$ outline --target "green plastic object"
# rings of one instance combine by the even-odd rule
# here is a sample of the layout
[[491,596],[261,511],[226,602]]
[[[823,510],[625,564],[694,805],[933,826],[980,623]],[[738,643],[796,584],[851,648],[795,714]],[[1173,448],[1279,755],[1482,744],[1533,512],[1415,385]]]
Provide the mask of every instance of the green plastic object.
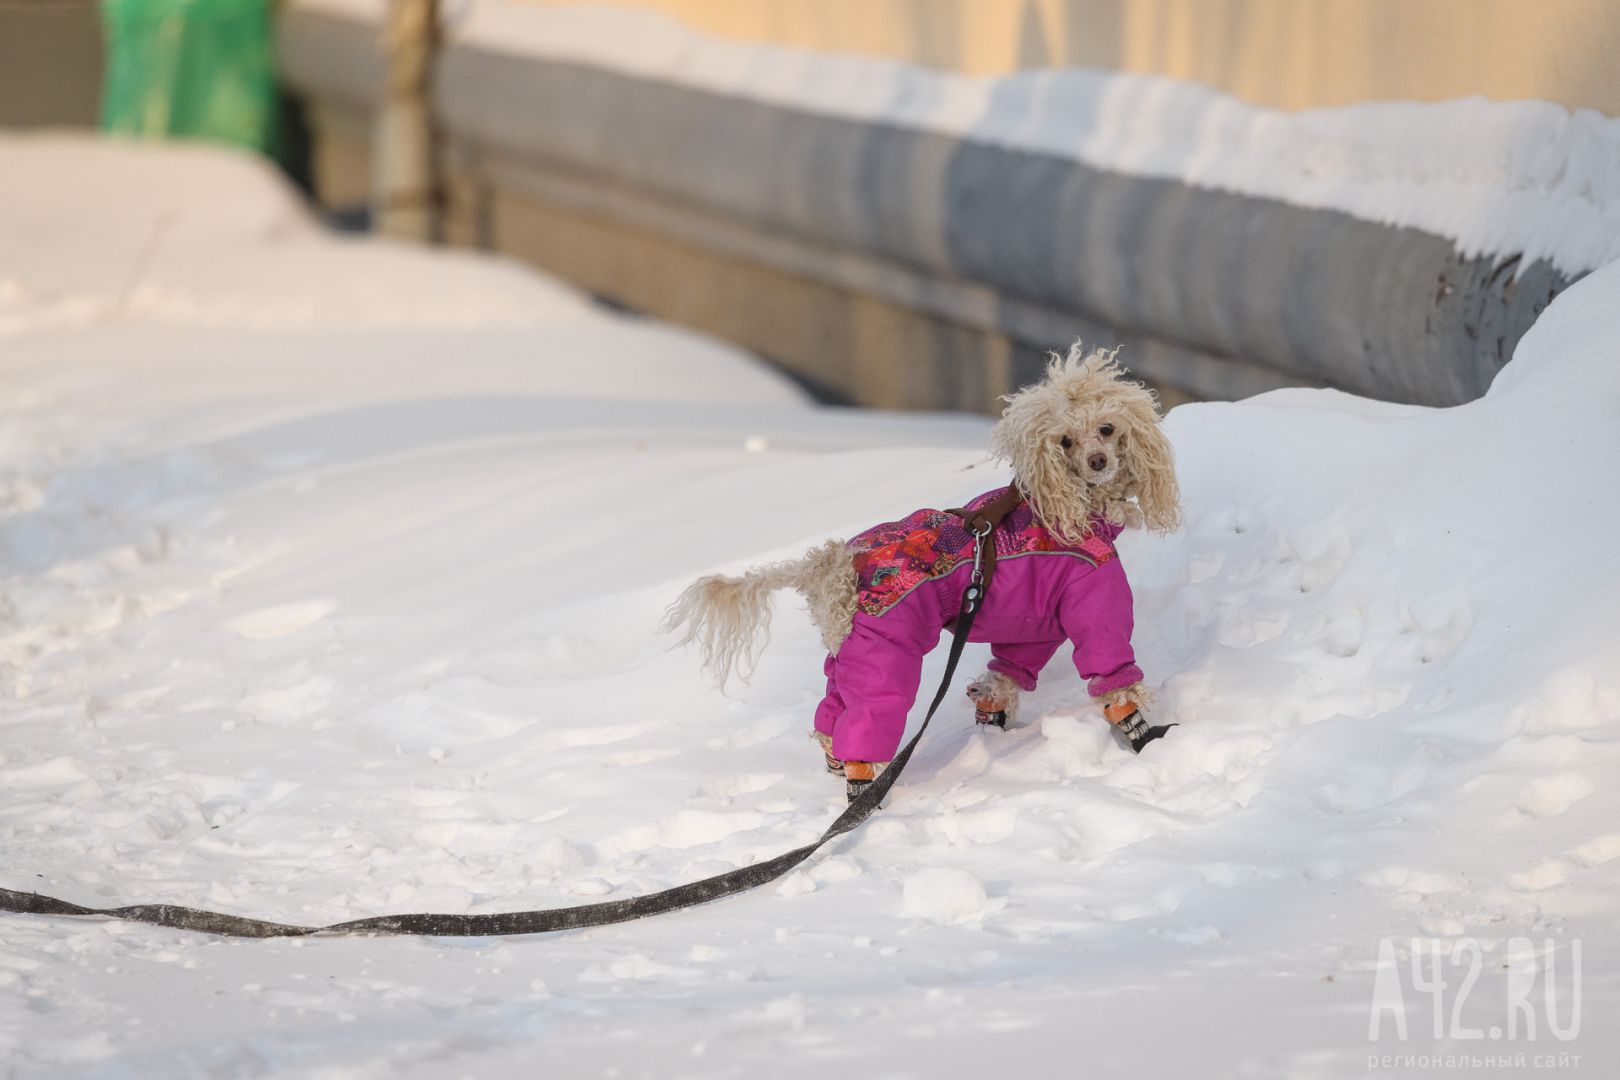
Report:
[[107,61],[102,113],[103,130],[145,138],[176,136],[215,140],[269,152],[274,150],[277,93],[273,69],[270,0],[100,0]]

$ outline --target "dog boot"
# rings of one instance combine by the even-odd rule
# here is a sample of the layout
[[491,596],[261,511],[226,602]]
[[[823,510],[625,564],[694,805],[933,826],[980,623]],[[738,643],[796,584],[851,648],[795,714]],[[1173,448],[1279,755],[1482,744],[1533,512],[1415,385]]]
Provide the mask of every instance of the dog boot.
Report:
[[1164,736],[1176,724],[1148,727],[1136,703],[1126,698],[1114,704],[1105,706],[1104,713],[1117,740],[1125,747],[1138,754],[1149,743]]
[[827,772],[840,776],[845,775],[845,762],[835,757],[832,751],[832,737],[818,731],[812,731],[813,736],[820,746],[824,755],[824,761]]
[[998,673],[990,672],[980,677],[969,684],[966,692],[975,705],[975,723],[1005,729],[1009,721],[1016,718],[1018,709],[1019,689],[1011,680]]
[[843,766],[843,773],[846,779],[847,798],[851,802],[855,801],[885,769],[890,762],[872,762],[844,761]]

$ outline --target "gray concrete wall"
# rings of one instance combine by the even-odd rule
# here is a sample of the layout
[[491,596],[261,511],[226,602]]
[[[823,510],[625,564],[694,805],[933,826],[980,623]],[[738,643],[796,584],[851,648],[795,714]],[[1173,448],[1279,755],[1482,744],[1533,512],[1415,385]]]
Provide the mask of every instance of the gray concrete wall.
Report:
[[[1266,200],[1098,171],[1070,160],[958,138],[794,110],[541,58],[513,56],[452,44],[439,57],[435,101],[453,178],[451,235],[517,254],[621,303],[692,324],[761,352],[835,394],[872,404],[982,408],[1030,376],[1042,353],[1075,340],[1126,346],[1121,358],[1173,398],[1232,398],[1283,385],[1328,385],[1387,399],[1443,406],[1479,396],[1540,310],[1567,282],[1546,265],[1463,258],[1443,238]],[[309,25],[285,36],[284,62],[295,83],[318,97],[359,101],[349,81],[364,69],[355,35]]]

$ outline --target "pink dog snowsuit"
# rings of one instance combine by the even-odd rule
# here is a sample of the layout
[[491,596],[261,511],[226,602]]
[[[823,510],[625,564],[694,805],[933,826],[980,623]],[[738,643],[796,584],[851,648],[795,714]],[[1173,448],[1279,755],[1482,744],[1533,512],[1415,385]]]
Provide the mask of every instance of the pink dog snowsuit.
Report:
[[[832,754],[841,760],[883,762],[893,759],[919,688],[923,656],[938,644],[942,632],[955,618],[971,574],[975,540],[959,517],[939,510],[918,510],[902,520],[873,527],[848,541],[857,569],[859,594],[852,630],[835,655],[826,658],[827,691],[815,714],[815,730],[832,736]],[[1027,503],[1020,503],[994,532],[998,565],[989,592],[971,628],[970,641],[992,643],[990,668],[1027,690],[1034,690],[1039,672],[1065,640],[1074,643],[1074,663],[1095,698],[1143,679],[1130,645],[1133,623],[1132,593],[1112,543],[1121,527],[1093,518],[1093,534],[1081,544],[1064,544],[1036,520]],[[967,509],[978,509],[1006,491],[1003,487],[975,498]]]

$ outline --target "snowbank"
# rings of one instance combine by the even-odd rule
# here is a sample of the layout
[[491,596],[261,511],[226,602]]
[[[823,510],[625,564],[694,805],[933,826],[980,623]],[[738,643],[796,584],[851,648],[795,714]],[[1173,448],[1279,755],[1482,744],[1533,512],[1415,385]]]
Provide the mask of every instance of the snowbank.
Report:
[[[1589,271],[1620,256],[1620,120],[1542,102],[1499,103],[1476,98],[1434,104],[1392,102],[1293,113],[1257,108],[1204,87],[1171,79],[1080,69],[1042,70],[996,78],[968,77],[875,58],[716,39],[645,8],[602,5],[554,6],[511,0],[466,0],[448,10],[449,31],[460,40],[495,50],[540,56],[817,113],[873,121],[1070,158],[1101,169],[1276,199],[1299,206],[1338,210],[1367,221],[1417,228],[1451,239],[1464,255],[1523,255],[1524,266],[1544,257],[1566,275]],[[297,0],[307,6],[375,21],[381,18],[376,0]]]
[[584,297],[564,286],[541,281],[518,265],[459,253],[439,253],[373,240],[344,240],[327,235],[270,165],[248,156],[229,156],[207,147],[179,144],[166,154],[137,153],[116,141],[96,142],[73,135],[0,135],[0,292],[0,336],[46,325],[90,325],[114,320],[245,329],[304,327],[451,328],[525,327],[581,318],[589,309]]
[[[1458,1015],[1474,1028],[1501,1022],[1511,938],[1585,944],[1584,1029],[1579,1039],[1483,1043],[1490,1051],[1572,1053],[1605,1076],[1620,1039],[1598,1019],[1620,1003],[1612,946],[1620,871],[1620,622],[1614,615],[1620,470],[1620,267],[1609,267],[1559,297],[1484,400],[1433,411],[1302,390],[1174,410],[1188,525],[1168,540],[1131,535],[1121,547],[1138,594],[1138,652],[1177,731],[1140,758],[1122,757],[1061,656],[1011,732],[974,731],[967,707],[943,715],[882,815],[776,888],[663,919],[535,940],[225,942],[113,923],[7,918],[0,959],[0,1052],[16,1073],[340,1075],[808,1075],[876,1065],[923,1074],[1138,1075],[1389,1075],[1368,1056],[1483,1050],[1429,1031],[1429,998],[1407,985],[1410,1038],[1366,1036],[1381,940],[1478,941],[1484,968]],[[780,556],[922,505],[953,505],[1003,479],[984,459],[982,421],[821,411],[725,349],[598,313],[572,295],[501,264],[323,240],[249,170],[236,172],[232,223],[288,219],[285,232],[201,228],[170,264],[113,245],[138,291],[154,275],[197,298],[196,318],[129,309],[73,232],[85,211],[48,193],[91,152],[106,182],[195,165],[156,152],[8,142],[0,151],[40,180],[29,246],[4,250],[12,332],[0,342],[0,695],[0,862],[5,883],[91,902],[171,901],[307,922],[407,910],[489,911],[626,896],[773,855],[818,833],[842,801],[805,734],[820,680],[815,631],[790,602],[753,685],[726,699],[651,630],[663,605],[693,574]],[[219,268],[252,265],[285,259],[271,303]],[[494,291],[511,320],[463,331],[461,314]],[[155,212],[144,199],[107,229],[137,239]],[[271,330],[302,281],[316,316]],[[376,302],[345,323],[339,297],[365,283]],[[429,322],[398,331],[370,312],[392,310]],[[50,297],[90,297],[70,319]],[[366,282],[333,266],[368,259]]]

